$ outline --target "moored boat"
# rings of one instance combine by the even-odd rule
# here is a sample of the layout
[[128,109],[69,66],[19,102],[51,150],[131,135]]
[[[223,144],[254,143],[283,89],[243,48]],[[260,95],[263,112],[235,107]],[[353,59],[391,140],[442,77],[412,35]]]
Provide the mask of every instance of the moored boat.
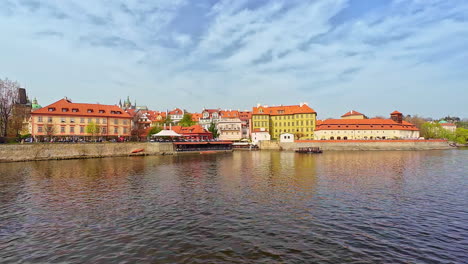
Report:
[[315,154],[323,153],[323,151],[318,147],[302,147],[296,150],[294,151],[298,153],[312,154],[317,153]]

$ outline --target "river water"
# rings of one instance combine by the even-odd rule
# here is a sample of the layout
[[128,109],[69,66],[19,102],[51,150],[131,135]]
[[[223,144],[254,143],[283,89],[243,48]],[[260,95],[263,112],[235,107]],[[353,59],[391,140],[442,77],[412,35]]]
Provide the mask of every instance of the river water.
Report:
[[242,151],[227,154],[139,157],[10,163],[0,164],[0,263],[464,263],[468,263],[468,150],[447,150],[443,151],[383,151],[327,152],[323,154],[307,155],[288,152]]

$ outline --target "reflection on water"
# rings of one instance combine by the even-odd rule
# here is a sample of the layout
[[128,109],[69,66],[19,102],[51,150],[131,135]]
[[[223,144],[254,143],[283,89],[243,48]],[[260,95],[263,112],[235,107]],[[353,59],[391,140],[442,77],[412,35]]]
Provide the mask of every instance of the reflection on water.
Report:
[[103,263],[120,261],[131,263],[145,262],[160,263],[443,263],[462,263],[466,260],[468,211],[467,200],[468,180],[466,176],[468,151],[436,151],[328,152],[321,155],[304,155],[288,152],[263,151],[247,152],[242,151],[231,154],[114,158],[0,164],[0,262],[30,262]]

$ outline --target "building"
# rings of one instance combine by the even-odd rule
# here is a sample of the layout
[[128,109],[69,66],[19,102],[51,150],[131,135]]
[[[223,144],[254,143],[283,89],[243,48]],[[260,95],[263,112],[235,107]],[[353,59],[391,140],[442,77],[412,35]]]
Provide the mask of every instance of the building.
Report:
[[447,122],[448,121],[443,120],[439,122],[440,126],[445,129],[453,133],[455,133],[456,129],[457,128],[455,124]]
[[212,133],[207,130],[200,125],[195,125],[188,127],[176,126],[172,126],[171,129],[176,133],[184,136],[185,139],[198,141],[201,140],[209,140],[213,139],[213,137]]
[[341,119],[363,119],[368,118],[365,115],[353,110],[350,111],[341,116]]
[[321,121],[317,121],[314,138],[317,140],[359,140],[382,139],[415,139],[419,138],[419,131],[417,127],[409,122],[403,121],[403,114],[397,111],[393,111],[390,115],[389,119],[376,118],[368,119],[363,114],[353,115],[357,118],[351,119],[347,118],[349,115],[343,115],[341,119],[329,119]]
[[244,139],[248,139],[250,138],[251,124],[252,112],[250,111],[239,111],[239,117],[242,123],[242,138]]
[[299,105],[283,106],[266,106],[257,105],[257,107],[253,107],[252,114],[252,130],[256,131],[260,130],[269,132],[272,139],[278,139],[281,134],[286,133],[293,133],[297,139],[312,139],[313,137],[316,121],[316,112],[305,103],[300,103]]
[[[69,98],[64,98],[43,108],[37,109],[31,113],[31,121],[32,135],[36,138],[68,137],[79,138],[95,137],[108,138],[115,138],[130,137],[131,129],[132,116],[119,107],[115,105],[87,104],[83,103],[73,103]],[[87,128],[95,125],[96,128],[93,133],[87,133]]]
[[211,123],[217,124],[220,118],[220,109],[206,109],[204,108],[201,113],[202,116],[201,117],[199,120],[199,124],[203,126],[206,130],[207,129],[210,127]]
[[185,111],[181,109],[177,108],[176,108],[173,110],[168,112],[167,115],[168,116],[169,116],[172,123],[177,124],[183,117],[185,113]]
[[201,117],[202,119],[202,114],[200,113],[191,113],[192,119],[192,121],[196,123],[197,124],[199,124]]
[[122,104],[122,100],[119,100],[118,106],[124,110],[130,110],[128,109],[139,110],[148,110],[148,107],[146,106],[137,106],[136,101],[136,99],[133,104],[131,102],[129,96],[128,96],[126,100],[125,99],[123,103]]
[[242,122],[239,116],[239,111],[235,110],[226,110],[218,112],[220,117],[218,121],[217,126],[218,131],[220,140],[226,140],[237,141],[242,139]]
[[258,145],[260,141],[267,141],[271,140],[271,136],[269,132],[264,129],[254,129],[251,134],[251,138],[252,144],[257,145]]

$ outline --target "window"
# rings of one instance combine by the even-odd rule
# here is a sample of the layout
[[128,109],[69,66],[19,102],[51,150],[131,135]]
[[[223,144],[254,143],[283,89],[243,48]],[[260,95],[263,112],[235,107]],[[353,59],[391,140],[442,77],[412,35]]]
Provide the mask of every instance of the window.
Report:
[[88,123],[92,123],[92,118],[88,118]]
[[53,118],[52,117],[48,117],[48,122],[52,122],[53,120]]
[[124,132],[122,133],[126,134],[127,132],[127,127],[124,127]]
[[74,108],[73,107],[72,112],[78,112],[80,111],[76,108]]
[[42,126],[38,126],[37,131],[38,133],[42,133],[43,131],[43,127]]
[[75,127],[74,126],[70,126],[70,133],[73,133],[71,134],[75,133]]
[[127,125],[127,120],[123,120],[123,124],[126,125]]
[[96,123],[99,124],[100,124],[100,119],[98,118],[96,118]]
[[38,122],[43,122],[43,117],[41,116],[40,115],[37,119]]
[[103,118],[103,124],[107,124],[107,119],[105,118]]
[[114,127],[114,134],[118,134],[118,127]]
[[114,123],[116,126],[119,122],[118,121],[118,119],[114,119]]
[[71,116],[70,121],[71,123],[75,123],[75,119],[72,117]]
[[93,113],[94,112],[93,109],[87,109],[87,113]]
[[62,112],[68,112],[70,110],[67,108],[62,108]]
[[84,133],[84,126],[80,126],[80,133]]
[[80,123],[84,123],[85,121],[85,119],[84,118],[80,118]]
[[102,127],[102,132],[103,134],[107,134],[107,128],[106,127]]
[[61,119],[61,123],[65,123],[66,121],[65,117],[62,117]]
[[103,110],[99,110],[99,113],[105,113],[105,111]]
[[55,108],[48,108],[49,113],[50,112],[55,111]]
[[61,133],[65,133],[65,126],[61,126],[61,130],[60,131]]

